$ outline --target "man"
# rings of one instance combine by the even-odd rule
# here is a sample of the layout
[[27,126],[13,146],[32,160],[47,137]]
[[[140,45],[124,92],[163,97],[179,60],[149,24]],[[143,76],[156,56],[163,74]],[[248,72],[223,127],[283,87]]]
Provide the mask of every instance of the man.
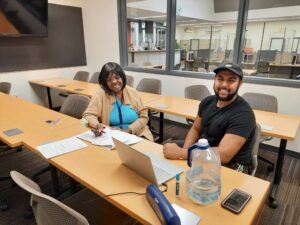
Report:
[[226,63],[214,70],[215,74],[214,89],[215,95],[209,96],[202,101],[199,106],[198,115],[187,135],[184,142],[183,147],[179,147],[176,143],[168,143],[163,146],[164,157],[172,159],[187,159],[187,148],[197,142],[201,138],[207,138],[210,146],[216,148],[219,152],[222,164],[236,169],[240,169],[244,167],[244,171],[251,163],[251,143],[254,137],[256,127],[255,116],[250,106],[242,97],[238,96],[238,91],[242,84],[243,74],[242,70],[238,65],[231,63]]

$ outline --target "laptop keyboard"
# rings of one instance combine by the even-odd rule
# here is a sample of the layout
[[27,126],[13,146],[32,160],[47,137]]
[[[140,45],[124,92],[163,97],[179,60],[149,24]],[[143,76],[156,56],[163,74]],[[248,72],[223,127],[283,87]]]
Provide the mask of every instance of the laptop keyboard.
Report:
[[158,165],[153,165],[154,172],[156,177],[157,181],[161,182],[161,181],[163,182],[167,180],[174,175],[170,173],[169,172],[162,168],[157,166]]

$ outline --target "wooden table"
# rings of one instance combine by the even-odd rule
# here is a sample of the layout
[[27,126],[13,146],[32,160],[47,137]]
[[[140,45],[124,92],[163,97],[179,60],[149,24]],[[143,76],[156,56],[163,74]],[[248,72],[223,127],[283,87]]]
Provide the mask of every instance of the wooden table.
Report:
[[[66,138],[76,134],[80,131],[83,131],[87,129],[79,126],[79,120],[69,116],[23,100],[0,92],[0,102],[4,105],[0,109],[1,124],[0,127],[0,140],[12,147],[20,147],[24,145],[24,141],[29,140],[35,140],[38,138],[40,144]],[[54,194],[60,193],[58,182],[57,173],[53,167],[51,170]],[[24,133],[12,136],[8,136],[2,132],[15,128],[19,129]],[[58,122],[55,124],[48,123],[50,120]]]
[[46,87],[48,100],[48,105],[51,110],[52,108],[52,102],[50,90],[51,88],[53,89],[70,92],[72,93],[85,95],[87,96],[91,96],[98,91],[100,87],[99,84],[92,83],[75,80],[70,80],[62,78],[58,78],[54,77],[55,78],[48,78],[44,79],[32,80],[30,82],[31,84],[35,84],[41,86]]
[[[200,206],[193,203],[187,196],[185,190],[185,178],[183,173],[180,180],[180,196],[176,198],[175,191],[175,180],[168,181],[168,190],[165,194],[171,203],[175,203],[201,216],[201,224],[240,224],[241,220],[243,224],[250,225],[260,211],[265,201],[270,186],[269,182],[237,172],[227,168],[222,167],[221,175],[222,183],[221,197],[216,203],[206,206]],[[107,150],[101,147],[88,144],[88,147],[66,154],[55,157],[48,160],[51,164],[99,195],[102,196],[114,193],[125,192],[131,191],[144,193],[149,182],[121,164],[116,152]],[[0,102],[11,102],[7,106],[0,109],[0,116],[7,118],[11,121],[13,126],[9,127],[9,123],[0,123],[1,139],[12,144],[18,143],[37,154],[41,155],[37,149],[40,144],[69,137],[81,133],[87,129],[80,126],[78,119],[72,118],[59,113],[22,100],[15,97],[0,93]],[[129,194],[105,197],[108,201],[135,218],[144,224],[160,224],[159,220],[148,203],[145,196]],[[234,188],[239,188],[251,194],[252,198],[242,213],[238,216],[222,208],[220,203],[230,192]],[[145,140],[132,147],[142,151],[150,151],[162,157],[162,146],[152,142]],[[14,141],[2,133],[5,129],[12,127],[21,129],[25,132]],[[56,125],[51,125],[45,122],[45,119],[50,119],[57,118],[58,115],[62,120]],[[181,160],[171,161],[187,169],[186,162]],[[22,107],[22,115],[14,112],[18,107]]]
[[[168,182],[168,190],[165,194],[169,201],[187,209],[201,216],[201,220],[200,224],[231,224],[247,224],[251,224],[256,216],[261,210],[267,197],[270,185],[270,183],[266,181],[222,167],[221,175],[222,185],[221,198],[213,204],[206,206],[200,206],[193,203],[187,196],[185,189],[185,174],[181,175],[180,182],[180,196],[176,198],[175,191],[175,179]],[[109,151],[97,146],[89,145],[89,147],[67,154],[52,158],[48,161],[59,169],[91,190],[101,196],[123,192],[132,192],[145,193],[146,188],[149,184],[149,182],[131,170],[122,165],[115,150]],[[124,194],[115,196],[105,197],[105,199],[139,221],[144,224],[160,224],[159,220],[147,201],[145,195]],[[229,194],[232,189],[237,187],[251,194],[252,199],[240,215],[236,215],[222,208],[220,204],[223,199]],[[133,146],[140,151],[150,151],[162,157],[162,146],[152,142],[145,140]],[[32,141],[28,140],[23,144],[30,149],[36,152],[37,141]],[[187,169],[186,161],[178,160],[172,162]],[[253,188],[254,186],[260,188]]]
[[[279,187],[281,179],[281,173],[285,155],[286,145],[288,140],[292,141],[295,140],[299,124],[299,119],[285,114],[267,112],[256,110],[254,110],[257,123],[268,125],[273,127],[272,131],[262,130],[262,134],[278,138],[280,138],[280,144],[278,154],[274,179],[269,198],[270,206],[275,207],[277,206],[275,199],[278,187]],[[163,141],[163,129],[164,113],[166,113],[191,119],[195,119],[197,114],[200,101],[172,96],[164,96],[146,93],[140,93],[142,98],[145,98],[145,105],[150,109],[160,112],[160,136],[159,141]],[[72,86],[74,81],[67,80],[62,78],[54,78],[50,79],[46,79],[42,81],[31,81],[29,82],[50,88],[54,88],[66,91],[71,91],[73,87]],[[93,84],[77,81],[77,84],[86,83],[79,88],[83,89],[80,93],[90,96],[96,92],[93,88]],[[64,83],[66,87],[57,87],[57,83]],[[87,87],[87,89],[83,88]]]
[[[254,110],[255,115],[257,123],[272,126],[272,131],[264,130],[260,131],[264,135],[280,138],[280,143],[276,165],[275,174],[273,183],[271,191],[269,196],[269,200],[270,206],[274,208],[277,207],[276,199],[275,199],[278,188],[280,184],[285,153],[287,142],[288,140],[292,141],[295,140],[297,132],[299,125],[299,120],[295,118],[283,114]],[[145,104],[149,108],[160,112],[160,140],[163,140],[163,128],[164,112],[172,115],[180,116],[191,119],[195,119],[197,114],[200,101],[189,99],[185,99],[180,97],[168,96],[162,96],[158,99]]]

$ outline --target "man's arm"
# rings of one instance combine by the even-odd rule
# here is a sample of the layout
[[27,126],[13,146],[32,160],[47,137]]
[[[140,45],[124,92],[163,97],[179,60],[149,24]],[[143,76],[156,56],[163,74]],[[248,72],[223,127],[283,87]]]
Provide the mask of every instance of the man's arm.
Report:
[[185,139],[184,145],[183,148],[179,147],[177,144],[173,143],[168,143],[163,146],[163,151],[165,158],[174,159],[186,159],[187,157],[187,148],[189,147],[197,141],[199,137],[201,130],[201,119],[198,115],[194,122]]
[[214,147],[214,149],[217,149],[218,153],[219,151],[221,162],[222,164],[230,162],[231,160],[238,152],[242,147],[245,144],[246,140],[245,138],[238,135],[232,134],[225,134],[220,143],[218,147]]
[[184,145],[183,148],[186,149],[192,145],[197,142],[201,132],[201,118],[198,116],[197,116],[194,122],[185,139]]

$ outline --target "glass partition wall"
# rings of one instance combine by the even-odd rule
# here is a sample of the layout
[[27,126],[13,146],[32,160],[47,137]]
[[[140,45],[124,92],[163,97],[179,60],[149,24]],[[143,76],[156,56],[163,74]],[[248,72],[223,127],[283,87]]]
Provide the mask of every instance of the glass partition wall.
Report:
[[166,44],[167,16],[166,12],[167,4],[167,0],[160,0],[155,3],[152,1],[141,2],[137,1],[127,1],[126,7],[127,15],[127,36],[128,58],[128,66],[142,68],[147,68],[164,69],[166,62]]
[[252,78],[261,77],[272,80],[277,79],[296,80],[300,70],[300,5],[297,1],[283,2],[279,4],[279,0],[262,1],[256,0],[242,0],[238,1],[226,0],[213,0],[205,1],[183,0],[129,0],[118,2],[122,5],[126,3],[126,34],[127,42],[126,47],[120,49],[128,55],[123,65],[128,68],[137,68],[144,72],[150,69],[157,69],[166,74],[172,74],[172,71],[176,71],[176,75],[192,76],[211,73],[220,63],[231,62],[239,63],[243,68],[246,75]]

